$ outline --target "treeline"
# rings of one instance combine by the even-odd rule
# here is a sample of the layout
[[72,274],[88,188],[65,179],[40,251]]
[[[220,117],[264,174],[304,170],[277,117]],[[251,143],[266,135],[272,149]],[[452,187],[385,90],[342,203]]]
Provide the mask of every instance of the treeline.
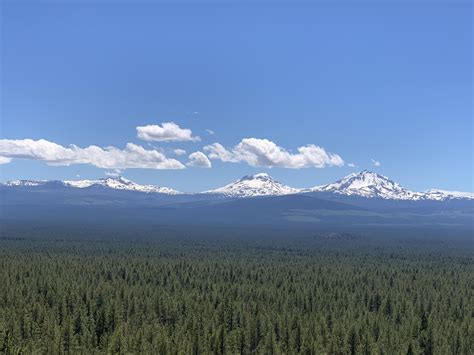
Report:
[[473,257],[467,252],[431,253],[408,246],[368,246],[359,240],[326,240],[317,244],[301,242],[290,246],[287,242],[273,241],[253,243],[248,240],[222,242],[182,240],[152,243],[56,241],[1,239],[0,244],[0,352],[5,353],[84,353],[89,352],[179,354],[298,354],[472,354],[474,350],[474,308]]

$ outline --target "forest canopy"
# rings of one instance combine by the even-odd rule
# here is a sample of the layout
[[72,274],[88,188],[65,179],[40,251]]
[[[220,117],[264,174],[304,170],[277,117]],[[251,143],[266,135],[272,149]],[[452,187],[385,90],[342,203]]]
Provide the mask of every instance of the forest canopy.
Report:
[[147,241],[113,240],[85,240],[66,234],[47,238],[28,235],[3,235],[0,241],[0,351],[4,353],[47,353],[86,352],[186,354],[214,353],[275,354],[299,353],[360,354],[390,353],[411,354],[471,354],[474,349],[474,295],[472,247],[470,241],[451,243],[414,239],[410,242],[393,238],[370,238],[333,233],[305,237],[267,238],[190,238],[154,236]]

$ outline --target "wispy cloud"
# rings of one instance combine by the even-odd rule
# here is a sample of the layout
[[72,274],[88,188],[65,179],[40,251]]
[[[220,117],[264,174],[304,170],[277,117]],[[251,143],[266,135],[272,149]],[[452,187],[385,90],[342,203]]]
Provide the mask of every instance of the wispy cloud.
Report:
[[122,169],[112,169],[114,170],[106,171],[105,174],[106,176],[113,177],[117,177],[121,175],[123,171]]
[[174,149],[173,152],[174,154],[180,156],[178,155],[182,155],[186,154],[186,150],[182,149],[177,148],[179,149]]
[[12,159],[7,157],[1,156],[0,157],[0,164],[6,164],[10,163]]
[[218,159],[224,162],[245,162],[250,165],[256,167],[265,167],[269,168],[274,167],[290,168],[294,169],[314,167],[321,168],[328,166],[340,166],[344,165],[343,159],[337,154],[326,152],[324,148],[312,144],[296,148],[298,153],[291,153],[267,139],[245,138],[233,148],[228,149],[218,143],[211,144],[204,147],[204,151],[208,153],[209,158],[214,159]]
[[106,169],[119,169],[136,168],[159,169],[182,169],[186,167],[177,160],[168,158],[161,152],[154,150],[148,150],[138,145],[129,142],[123,150],[115,147],[105,147],[103,148],[93,145],[83,148],[73,145],[67,147],[42,139],[38,140],[24,139],[18,140],[0,139],[0,156],[10,159],[26,159],[43,161],[52,166],[67,166],[75,164],[87,164]]
[[152,125],[140,126],[136,127],[138,138],[147,141],[171,142],[172,141],[199,141],[200,137],[192,135],[192,129],[182,128],[174,122],[167,122],[160,125]]
[[381,166],[381,162],[374,159],[371,159],[372,164],[377,167]]
[[188,158],[189,158],[189,162],[185,165],[192,167],[207,168],[211,168],[212,165],[210,160],[208,158],[204,153],[200,151],[196,151],[196,152],[191,153]]
[[352,168],[357,166],[353,163],[348,163],[347,166]]
[[214,131],[210,129],[207,129],[205,130],[208,134],[213,135],[216,133]]

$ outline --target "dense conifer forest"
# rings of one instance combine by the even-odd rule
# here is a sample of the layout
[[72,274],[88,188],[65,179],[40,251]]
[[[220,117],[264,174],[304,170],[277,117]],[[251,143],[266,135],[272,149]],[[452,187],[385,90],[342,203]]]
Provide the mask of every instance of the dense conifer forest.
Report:
[[380,236],[371,238],[333,233],[305,237],[267,238],[214,238],[151,237],[147,240],[91,239],[85,240],[80,236],[34,237],[4,233],[0,240],[0,351],[7,354],[22,353],[104,353],[214,354],[472,354],[474,350],[474,270],[471,240],[450,243],[442,240],[384,238]]

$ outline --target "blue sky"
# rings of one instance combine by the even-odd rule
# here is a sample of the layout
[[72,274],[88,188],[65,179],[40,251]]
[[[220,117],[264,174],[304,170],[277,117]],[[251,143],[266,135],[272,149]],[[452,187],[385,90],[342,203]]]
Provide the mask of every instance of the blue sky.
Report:
[[[0,165],[1,181],[22,178],[47,179],[90,179],[103,177],[118,167],[124,176],[140,183],[151,183],[187,191],[199,191],[220,186],[244,175],[264,171],[290,186],[307,187],[330,182],[357,170],[370,169],[388,176],[414,191],[432,188],[473,191],[472,6],[469,2],[412,2],[373,4],[358,2],[315,3],[311,5],[270,4],[250,5],[196,3],[191,4],[83,2],[63,4],[50,2],[2,1],[0,155],[9,163]],[[204,152],[212,168],[192,167],[188,155],[198,151]],[[156,135],[138,138],[137,127],[146,127]],[[155,131],[167,122],[174,122],[180,130]],[[227,158],[208,147],[217,142],[224,148]],[[87,150],[90,145],[103,148],[102,152]],[[172,141],[164,140],[167,134],[176,134]],[[186,154],[176,155],[174,149],[184,149]],[[117,163],[107,160],[110,155],[117,156]],[[147,152],[134,151],[142,146]],[[200,159],[196,165],[207,166]]]

